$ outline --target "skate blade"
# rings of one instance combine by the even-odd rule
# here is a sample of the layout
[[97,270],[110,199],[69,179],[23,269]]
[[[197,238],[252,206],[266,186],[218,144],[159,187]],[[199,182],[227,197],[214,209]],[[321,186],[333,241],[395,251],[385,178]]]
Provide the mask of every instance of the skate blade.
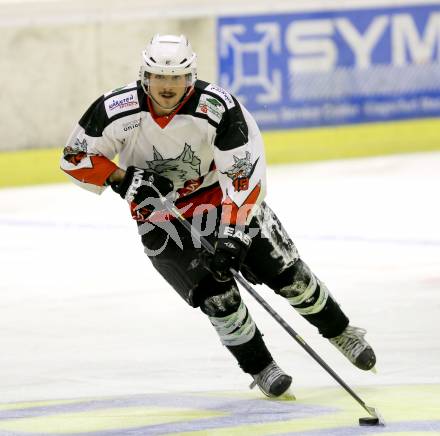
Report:
[[290,389],[287,390],[287,391],[275,399],[285,401],[296,401],[296,397]]

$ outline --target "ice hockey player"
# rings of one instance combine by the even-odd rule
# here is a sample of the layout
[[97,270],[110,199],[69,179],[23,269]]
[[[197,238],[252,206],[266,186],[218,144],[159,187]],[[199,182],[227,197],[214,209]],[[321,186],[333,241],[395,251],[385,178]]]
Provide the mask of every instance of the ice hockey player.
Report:
[[[99,194],[110,185],[130,206],[132,216],[137,222],[145,250],[155,268],[189,305],[200,308],[217,332],[223,345],[231,352],[244,372],[249,374],[264,394],[270,397],[278,397],[287,391],[293,380],[275,362],[241,297],[229,268],[240,271],[253,284],[265,284],[281,296],[356,366],[363,370],[373,369],[376,359],[373,350],[364,338],[365,330],[351,326],[348,319],[326,287],[299,256],[297,250],[275,214],[264,201],[266,180],[266,168],[262,137],[255,121],[243,105],[226,90],[214,84],[197,79],[196,55],[185,36],[155,35],[142,54],[140,80],[107,93],[98,98],[83,115],[67,142],[60,168],[82,187]],[[199,226],[216,248],[213,256],[201,255],[203,251],[178,221],[162,212],[156,203],[160,195],[172,195],[176,205],[194,226]],[[111,161],[118,153],[119,166]]]

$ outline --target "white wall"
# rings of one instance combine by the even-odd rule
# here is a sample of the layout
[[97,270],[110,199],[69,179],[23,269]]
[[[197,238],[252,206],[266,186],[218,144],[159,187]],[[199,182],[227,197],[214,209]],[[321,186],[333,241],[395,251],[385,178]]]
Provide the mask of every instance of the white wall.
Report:
[[215,77],[214,36],[213,18],[177,19],[170,18],[166,20],[148,19],[112,21],[89,20],[59,23],[39,23],[14,26],[9,25],[1,27],[0,50],[1,55],[0,88],[1,97],[0,114],[2,138],[0,150],[42,147],[61,147],[73,126],[92,101],[104,92],[137,79],[141,51],[154,33],[184,33],[189,37],[200,58],[199,76],[212,81]]

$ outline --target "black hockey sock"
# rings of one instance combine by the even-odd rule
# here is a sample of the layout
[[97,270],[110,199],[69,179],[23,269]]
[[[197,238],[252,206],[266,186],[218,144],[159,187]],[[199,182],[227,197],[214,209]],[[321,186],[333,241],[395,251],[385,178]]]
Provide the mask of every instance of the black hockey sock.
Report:
[[307,315],[302,315],[306,320],[316,327],[317,327],[321,335],[326,338],[331,338],[341,334],[349,324],[349,320],[334,299],[329,295],[326,303],[323,309],[318,313]]
[[226,346],[236,359],[244,372],[255,375],[265,368],[273,359],[262,338],[262,336],[258,328],[257,328],[253,337],[251,340],[243,344],[234,346]]
[[320,334],[326,338],[331,338],[340,335],[348,325],[349,321],[329,292],[325,285],[318,280],[307,265],[299,258],[293,266],[287,269],[273,279],[267,284],[278,294],[286,298],[293,307],[307,320],[319,330]]

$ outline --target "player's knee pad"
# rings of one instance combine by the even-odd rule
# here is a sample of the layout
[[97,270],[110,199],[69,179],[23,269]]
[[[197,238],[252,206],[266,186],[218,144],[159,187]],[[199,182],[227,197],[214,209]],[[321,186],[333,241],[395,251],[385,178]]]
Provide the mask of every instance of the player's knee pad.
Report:
[[[217,282],[213,280],[210,287],[203,292],[203,288],[199,291],[202,296],[200,304],[200,307],[203,312],[210,317],[221,317],[229,315],[237,311],[241,301],[241,297],[236,284],[233,280],[226,282]],[[204,281],[203,285],[207,285],[208,283]]]
[[275,292],[286,298],[293,307],[302,315],[310,315],[320,312],[326,304],[329,296],[328,290],[324,283],[320,282],[307,265],[299,258],[295,263],[283,272],[278,279],[278,283],[273,283]]
[[216,330],[222,343],[227,346],[235,346],[243,344],[251,340],[255,334],[256,326],[240,296],[238,289],[235,283],[231,280],[228,290],[221,294],[208,296],[200,305],[201,310],[208,315],[210,321]]

